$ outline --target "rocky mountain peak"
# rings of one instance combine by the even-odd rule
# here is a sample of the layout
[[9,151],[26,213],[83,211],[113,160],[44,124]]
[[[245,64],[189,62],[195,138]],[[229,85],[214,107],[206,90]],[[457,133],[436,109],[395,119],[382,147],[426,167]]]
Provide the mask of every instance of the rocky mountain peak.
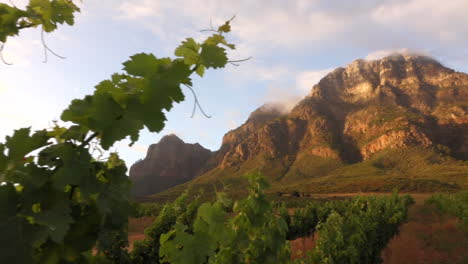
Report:
[[[458,159],[468,160],[468,74],[456,72],[427,56],[402,54],[394,54],[378,60],[356,60],[344,67],[335,69],[323,78],[313,88],[310,95],[301,100],[290,112],[286,112],[277,104],[264,105],[255,110],[241,126],[225,134],[221,148],[213,154],[205,154],[208,159],[195,175],[202,174],[201,179],[207,174],[211,180],[222,176],[224,170],[240,174],[251,169],[261,169],[264,174],[272,179],[286,179],[290,177],[318,177],[330,170],[337,164],[352,164],[367,161],[377,154],[387,150],[417,147],[428,149],[441,149]],[[180,143],[176,136],[170,136],[149,149],[147,160],[157,156],[145,166],[159,166],[167,170],[167,164],[177,164],[176,160],[186,160],[193,156],[183,154],[187,145],[194,146],[190,144]],[[163,148],[165,141],[178,142]],[[189,179],[196,176],[190,175],[183,179]],[[180,145],[185,147],[174,147]]]
[[184,143],[183,140],[180,139],[176,134],[172,133],[167,135],[166,135],[163,137],[161,139],[159,143],[167,143],[165,142],[170,143],[168,142],[176,143],[174,142],[180,143]]
[[310,96],[320,98],[329,102],[358,104],[369,103],[391,103],[407,107],[411,107],[427,112],[434,104],[437,94],[457,81],[465,82],[465,78],[457,80],[459,76],[451,69],[445,67],[435,60],[429,57],[420,55],[409,55],[396,54],[377,60],[356,60],[345,67],[336,69],[324,77],[318,84],[314,86]]
[[164,136],[157,144],[152,144],[149,148],[146,157],[133,165],[130,169],[130,178],[136,183],[133,190],[135,195],[144,195],[157,192],[192,179],[199,175],[202,169],[205,165],[207,161],[212,155],[211,151],[202,147],[199,143],[191,144],[186,143],[174,134]]

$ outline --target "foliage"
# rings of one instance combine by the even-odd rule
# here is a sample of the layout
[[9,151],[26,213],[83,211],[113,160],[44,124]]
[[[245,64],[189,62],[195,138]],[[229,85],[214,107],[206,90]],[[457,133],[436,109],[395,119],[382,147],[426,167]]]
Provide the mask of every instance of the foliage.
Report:
[[131,215],[133,217],[140,218],[138,217],[153,216],[158,216],[163,207],[163,205],[159,203],[135,203],[131,206],[133,207],[133,211]]
[[357,197],[346,203],[346,206],[337,211],[333,210],[328,216],[326,220],[317,226],[318,236],[316,247],[307,261],[311,263],[381,263],[380,253],[392,237],[397,234],[400,224],[406,220],[408,207],[415,201],[409,196],[398,196],[395,194],[389,197]]
[[459,193],[449,194],[435,194],[425,201],[428,204],[432,204],[436,206],[441,211],[457,217],[461,219],[465,225],[468,225],[468,191],[457,192]]
[[135,243],[135,248],[132,254],[134,263],[290,263],[290,251],[288,241],[318,233],[317,245],[308,258],[295,261],[299,263],[379,263],[381,251],[397,232],[400,225],[406,220],[408,207],[414,202],[410,196],[381,196],[357,197],[348,200],[323,202],[312,201],[303,207],[288,211],[284,205],[276,206],[268,200],[263,190],[268,186],[259,174],[252,174],[250,178],[249,195],[245,199],[235,202],[234,207],[225,195],[218,194],[218,198],[215,202],[197,203],[195,207],[188,205],[186,193],[174,203],[166,206],[151,227],[145,231],[146,237],[144,241]]
[[[229,20],[201,44],[190,38],[176,48],[176,58],[158,58],[152,54],[141,53],[132,56],[124,64],[123,73],[113,74],[110,79],[96,85],[94,93],[82,99],[73,100],[70,106],[61,114],[61,120],[74,123],[69,128],[56,125],[51,129],[32,132],[30,128],[18,129],[0,145],[0,228],[1,238],[0,263],[81,263],[105,259],[116,262],[128,260],[128,255],[122,249],[127,246],[127,225],[131,207],[129,199],[131,183],[126,175],[127,168],[117,154],[112,152],[106,160],[98,160],[90,154],[96,143],[106,151],[117,141],[129,137],[133,143],[138,139],[139,131],[146,126],[152,133],[163,130],[165,120],[164,111],[169,111],[174,104],[185,100],[181,85],[191,86],[191,76],[194,72],[202,77],[205,69],[223,67],[228,62],[225,49],[235,47],[227,42],[222,34],[230,31]],[[5,42],[7,37],[14,36],[23,28],[41,26],[46,33],[56,29],[58,24],[74,24],[74,12],[80,11],[70,0],[30,0],[29,5],[23,10],[0,3],[0,41]],[[96,257],[91,256],[93,247],[99,252]]]
[[145,239],[142,241],[138,241],[134,243],[134,248],[131,254],[132,263],[139,264],[161,263],[159,259],[160,243],[160,236],[170,231],[175,226],[176,222],[183,223],[191,228],[195,215],[200,204],[198,200],[195,200],[189,203],[189,198],[187,193],[185,193],[172,203],[165,205],[158,216],[150,227],[145,230]]
[[0,42],[6,43],[8,37],[16,36],[21,29],[41,26],[44,31],[49,33],[57,29],[58,24],[63,24],[74,25],[74,13],[81,11],[71,0],[30,0],[25,9],[22,9],[2,3],[0,3]]
[[289,245],[286,241],[287,226],[284,220],[275,216],[271,203],[267,200],[263,190],[267,185],[264,179],[258,174],[251,174],[250,179],[249,196],[243,200],[234,203],[234,217],[230,218],[228,214],[229,200],[225,199],[219,199],[215,202],[202,204],[198,209],[196,217],[193,223],[193,231],[188,225],[178,221],[170,231],[160,237],[161,246],[160,255],[164,261],[171,263],[272,263],[287,263],[289,259]]

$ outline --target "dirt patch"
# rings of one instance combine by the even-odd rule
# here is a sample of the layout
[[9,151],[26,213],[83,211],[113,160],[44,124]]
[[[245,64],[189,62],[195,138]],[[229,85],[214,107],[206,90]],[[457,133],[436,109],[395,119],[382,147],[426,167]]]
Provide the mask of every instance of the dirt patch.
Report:
[[142,217],[138,218],[130,218],[129,221],[129,229],[128,233],[129,245],[130,252],[133,248],[133,242],[138,240],[142,240],[145,238],[144,231],[147,228],[153,223],[156,217]]
[[298,238],[290,242],[291,248],[291,260],[294,260],[306,257],[307,256],[307,252],[311,250],[315,247],[315,243],[319,237],[317,236],[319,235],[315,234],[308,237],[306,237]]
[[399,235],[392,239],[382,253],[384,264],[398,264],[439,263],[462,264],[468,263],[468,233],[460,228],[460,220],[457,218],[440,214],[433,206],[427,205],[414,205],[409,212],[409,221],[401,226]]

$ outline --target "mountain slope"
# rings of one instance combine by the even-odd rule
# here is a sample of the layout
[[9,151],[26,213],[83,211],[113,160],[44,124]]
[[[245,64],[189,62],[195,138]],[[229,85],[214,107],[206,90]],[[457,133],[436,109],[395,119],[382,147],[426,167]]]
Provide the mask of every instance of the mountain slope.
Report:
[[[256,123],[250,119],[238,129],[230,132],[224,137],[221,149],[215,153],[203,170],[203,175],[174,190],[192,186],[197,189],[224,182],[239,186],[243,181],[242,175],[248,171],[261,170],[278,190],[288,187],[299,189],[305,186],[314,191],[343,191],[350,188],[360,188],[339,184],[348,175],[354,175],[357,185],[375,181],[369,189],[390,189],[392,185],[403,189],[417,186],[421,190],[435,188],[468,188],[468,166],[463,160],[468,160],[468,75],[447,68],[431,58],[398,54],[373,61],[357,60],[343,68],[337,68],[314,86],[310,94],[302,100],[288,113],[284,115],[273,107],[257,109],[268,117]],[[377,165],[378,161],[400,163],[405,160],[398,161],[398,156],[417,157],[421,165],[411,169],[412,164],[398,169]],[[427,168],[433,168],[434,172],[449,175],[445,178],[430,174]],[[317,188],[318,183],[329,187]],[[435,181],[421,183],[423,179]],[[404,179],[397,183],[395,179]]]
[[187,144],[175,135],[171,134],[162,138],[159,143],[151,145],[148,150],[145,159],[139,161],[132,165],[130,169],[130,178],[134,183],[132,193],[137,196],[141,196],[156,193],[174,186],[188,181],[201,174],[201,170],[205,165],[207,161],[212,155],[211,151],[204,148],[198,144]]

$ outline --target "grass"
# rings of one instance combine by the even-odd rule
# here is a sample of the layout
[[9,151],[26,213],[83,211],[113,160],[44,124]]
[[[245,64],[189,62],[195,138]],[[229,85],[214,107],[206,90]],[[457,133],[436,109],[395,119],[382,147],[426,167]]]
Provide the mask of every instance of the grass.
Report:
[[217,168],[187,183],[172,188],[142,200],[162,202],[172,201],[187,189],[192,195],[200,195],[203,201],[214,198],[216,191],[225,191],[236,199],[241,198],[247,194],[245,173],[260,170],[272,185],[268,192],[272,194],[279,192],[330,193],[377,192],[391,192],[395,190],[402,192],[429,193],[438,192],[451,192],[461,190],[468,190],[468,162],[459,161],[432,150],[419,147],[400,149],[392,149],[380,152],[368,160],[353,164],[345,164],[335,160],[322,158],[302,153],[297,156],[294,162],[288,157],[281,159],[274,159],[264,156],[259,156],[244,163],[239,167],[232,167],[222,170]]
[[305,178],[301,180],[293,182],[288,185],[274,186],[273,191],[294,191],[317,193],[350,192],[387,192],[395,190],[406,192],[434,192],[438,191],[445,192],[468,189],[468,163],[452,159],[437,153],[431,150],[420,148],[409,148],[400,150],[388,150],[381,153],[366,161],[354,164],[343,166],[336,169],[324,176]]

